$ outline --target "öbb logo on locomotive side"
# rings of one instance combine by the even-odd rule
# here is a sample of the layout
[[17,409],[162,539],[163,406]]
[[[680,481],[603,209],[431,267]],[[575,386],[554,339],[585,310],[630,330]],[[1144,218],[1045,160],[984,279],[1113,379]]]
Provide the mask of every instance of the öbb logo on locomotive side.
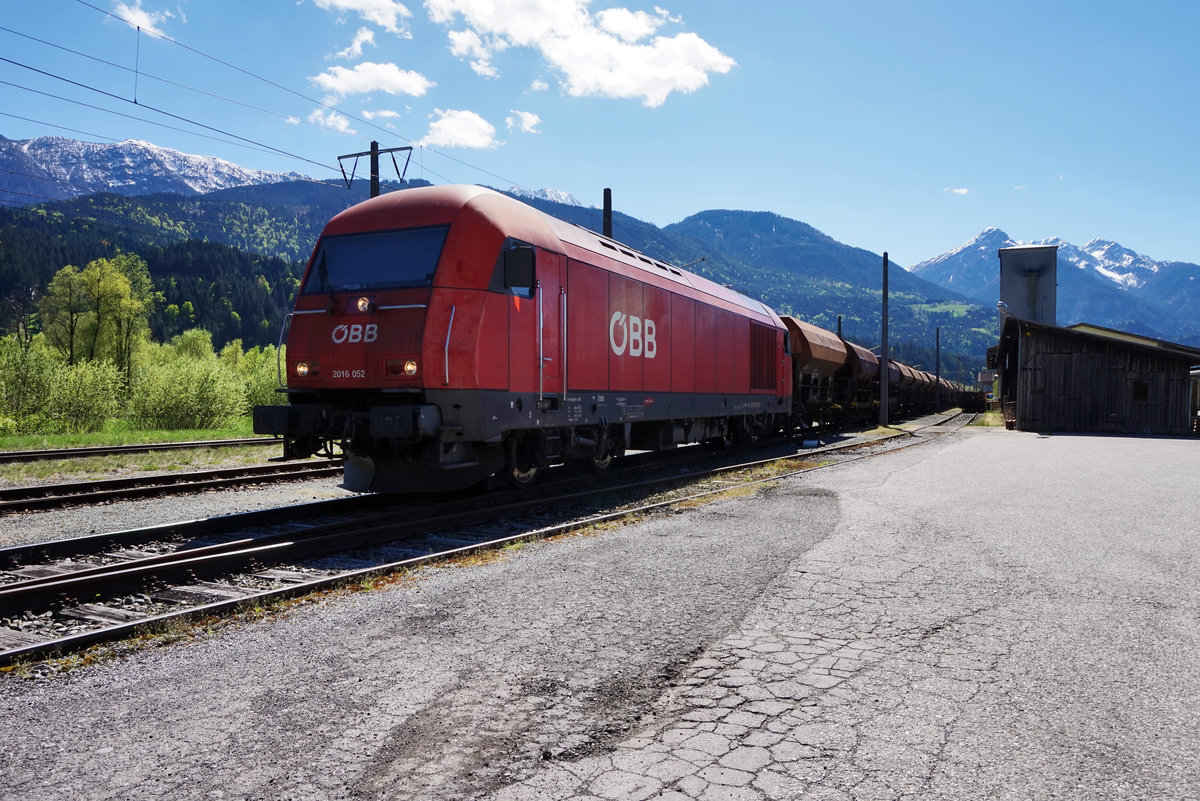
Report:
[[370,323],[365,325],[359,324],[340,324],[333,329],[331,339],[334,344],[353,343],[370,343],[376,341],[378,334],[378,324]]
[[[647,359],[654,359],[657,353],[656,334],[656,325],[653,319],[644,319],[618,311],[610,317],[609,338],[611,349],[618,356],[624,355],[627,349],[630,356],[635,357],[643,356]],[[619,331],[621,339],[619,345],[617,338]]]

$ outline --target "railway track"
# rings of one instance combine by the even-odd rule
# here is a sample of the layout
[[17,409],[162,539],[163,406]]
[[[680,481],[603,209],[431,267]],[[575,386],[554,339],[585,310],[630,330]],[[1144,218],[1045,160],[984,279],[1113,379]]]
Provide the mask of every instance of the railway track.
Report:
[[271,602],[461,554],[497,548],[517,541],[554,535],[656,510],[705,497],[915,445],[969,423],[968,415],[955,420],[868,441],[852,441],[787,455],[639,478],[636,466],[599,482],[593,477],[567,477],[530,492],[495,492],[468,499],[435,500],[399,506],[388,497],[366,496],[124,532],[0,549],[0,666],[162,627],[175,620]]
[[26,486],[0,490],[0,514],[50,509],[72,506],[221,489],[253,483],[262,483],[338,476],[341,472],[341,461],[320,460],[311,462],[293,462],[202,471],[192,471],[117,479]]
[[239,447],[273,445],[278,445],[281,440],[271,437],[255,437],[251,438],[167,443],[153,443],[117,446],[97,446],[33,450],[7,451],[0,452],[0,464],[40,461],[61,460],[179,450],[190,450],[208,448]]

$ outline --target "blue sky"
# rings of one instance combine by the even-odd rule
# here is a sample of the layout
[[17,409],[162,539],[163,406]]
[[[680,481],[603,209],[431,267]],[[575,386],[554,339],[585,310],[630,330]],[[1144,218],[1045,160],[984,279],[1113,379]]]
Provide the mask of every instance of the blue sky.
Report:
[[338,155],[380,146],[417,145],[408,175],[433,181],[560,189],[593,206],[610,186],[618,210],[663,226],[711,208],[767,210],[807,222],[842,242],[880,252],[906,267],[959,246],[991,225],[1022,241],[1058,236],[1079,245],[1100,236],[1155,258],[1200,262],[1200,160],[1197,156],[1200,4],[1188,2],[983,2],[959,1],[725,2],[702,0],[657,5],[630,0],[179,0],[0,0],[0,133],[13,140],[56,134],[94,141],[142,139],[190,153],[215,155],[249,167],[335,178]]

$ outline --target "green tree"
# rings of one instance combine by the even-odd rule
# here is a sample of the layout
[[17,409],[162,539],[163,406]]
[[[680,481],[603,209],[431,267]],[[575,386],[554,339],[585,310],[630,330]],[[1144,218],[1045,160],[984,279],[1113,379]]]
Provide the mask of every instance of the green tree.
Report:
[[51,345],[62,354],[69,364],[75,364],[80,331],[91,309],[86,283],[78,269],[72,265],[67,265],[57,272],[48,285],[46,293],[38,304],[43,324],[43,329]]
[[119,298],[112,310],[114,337],[114,359],[125,378],[127,385],[132,381],[133,355],[139,342],[149,339],[149,318],[155,304],[159,301],[161,296],[155,291],[146,262],[134,254],[123,253],[111,259],[128,282],[129,292]]
[[81,328],[86,361],[96,361],[106,356],[113,356],[117,334],[115,328],[118,307],[127,302],[132,292],[129,281],[113,259],[103,258],[91,261],[81,273],[90,307],[85,325]]

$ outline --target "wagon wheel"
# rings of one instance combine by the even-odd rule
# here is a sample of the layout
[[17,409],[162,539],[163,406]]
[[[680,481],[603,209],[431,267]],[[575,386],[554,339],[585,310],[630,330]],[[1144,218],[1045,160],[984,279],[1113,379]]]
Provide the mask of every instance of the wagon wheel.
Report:
[[605,456],[599,457],[594,454],[588,458],[588,464],[591,470],[596,473],[602,473],[608,470],[614,459],[614,455],[610,450]]
[[538,478],[540,471],[536,450],[536,437],[515,435],[508,440],[506,460],[503,476],[510,485],[517,488],[523,488],[532,485]]
[[731,427],[727,425],[723,434],[706,440],[705,444],[714,449],[719,450],[727,450],[733,447],[735,440]]
[[592,472],[599,474],[608,470],[616,457],[623,454],[625,449],[624,438],[619,428],[602,425],[597,432],[595,450],[585,460]]

